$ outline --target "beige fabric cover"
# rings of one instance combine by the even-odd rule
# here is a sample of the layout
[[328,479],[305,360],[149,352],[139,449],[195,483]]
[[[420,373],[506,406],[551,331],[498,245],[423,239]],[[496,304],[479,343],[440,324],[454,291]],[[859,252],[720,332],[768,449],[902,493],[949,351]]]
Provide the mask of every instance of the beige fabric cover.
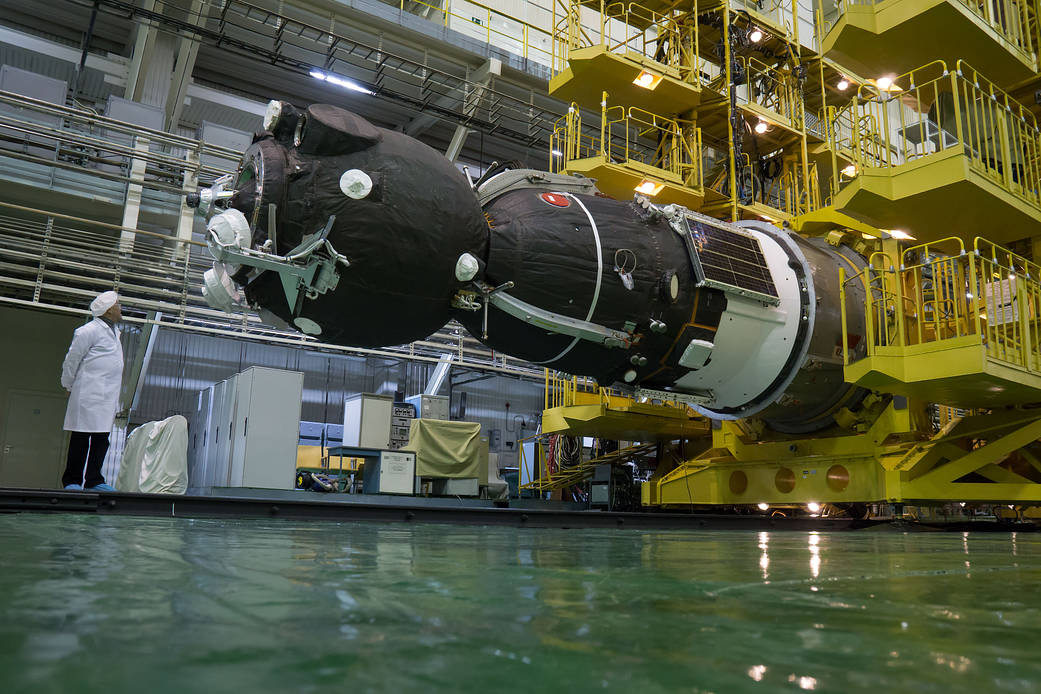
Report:
[[409,444],[401,450],[416,452],[416,477],[461,478],[481,478],[480,453],[480,423],[419,419],[412,419],[410,427]]

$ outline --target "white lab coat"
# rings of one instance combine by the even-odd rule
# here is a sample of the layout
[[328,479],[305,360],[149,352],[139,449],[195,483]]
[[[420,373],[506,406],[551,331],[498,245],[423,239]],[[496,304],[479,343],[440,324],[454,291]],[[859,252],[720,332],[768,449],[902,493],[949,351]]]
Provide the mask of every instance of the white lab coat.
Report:
[[98,317],[77,329],[63,365],[61,383],[70,394],[64,425],[65,431],[102,433],[111,431],[118,405],[124,361],[119,332]]

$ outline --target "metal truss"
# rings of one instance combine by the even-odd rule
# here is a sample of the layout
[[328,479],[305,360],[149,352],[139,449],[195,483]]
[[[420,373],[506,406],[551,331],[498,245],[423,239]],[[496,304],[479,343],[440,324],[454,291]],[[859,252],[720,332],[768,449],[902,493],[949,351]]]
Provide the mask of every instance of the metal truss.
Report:
[[[554,123],[561,115],[539,107],[533,103],[471,81],[386,50],[243,0],[226,0],[218,13],[204,17],[185,17],[184,9],[169,0],[156,0],[154,8],[141,7],[131,0],[65,0],[72,3],[124,18],[145,22],[164,30],[194,37],[205,44],[229,50],[305,75],[316,70],[350,77],[375,96],[406,105],[418,111],[434,114],[452,123],[518,142],[527,147],[548,147]],[[480,109],[468,104],[468,96],[474,93],[483,93]]]

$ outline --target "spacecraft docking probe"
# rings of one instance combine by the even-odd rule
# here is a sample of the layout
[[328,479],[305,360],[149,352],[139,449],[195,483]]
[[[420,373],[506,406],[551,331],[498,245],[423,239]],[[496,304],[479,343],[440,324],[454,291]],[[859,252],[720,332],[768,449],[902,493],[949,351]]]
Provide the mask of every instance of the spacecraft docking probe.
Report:
[[[250,305],[267,321],[346,346],[384,346],[422,339],[454,317],[488,347],[561,371],[592,376],[602,384],[623,383],[656,397],[686,401],[710,418],[735,419],[756,415],[775,431],[804,433],[829,427],[839,406],[855,410],[866,392],[843,382],[839,267],[852,277],[865,267],[865,260],[849,248],[803,237],[761,222],[726,223],[673,205],[658,205],[640,196],[625,202],[601,196],[590,179],[522,169],[492,168],[474,185],[438,152],[403,134],[375,127],[360,117],[331,105],[312,105],[303,112],[286,103],[271,102],[263,130],[244,155],[236,178],[227,177],[188,199],[208,220],[208,245],[216,260],[202,290],[211,305],[226,310]],[[848,343],[853,350],[865,350],[864,286],[851,283],[846,289]]]

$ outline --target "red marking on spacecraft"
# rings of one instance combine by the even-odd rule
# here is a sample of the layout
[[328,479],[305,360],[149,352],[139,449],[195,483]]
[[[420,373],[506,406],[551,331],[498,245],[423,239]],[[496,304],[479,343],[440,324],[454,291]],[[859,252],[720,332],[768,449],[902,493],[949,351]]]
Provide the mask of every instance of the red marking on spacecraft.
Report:
[[570,206],[570,202],[567,197],[558,193],[545,192],[540,194],[540,198],[545,202],[553,206],[565,208]]

